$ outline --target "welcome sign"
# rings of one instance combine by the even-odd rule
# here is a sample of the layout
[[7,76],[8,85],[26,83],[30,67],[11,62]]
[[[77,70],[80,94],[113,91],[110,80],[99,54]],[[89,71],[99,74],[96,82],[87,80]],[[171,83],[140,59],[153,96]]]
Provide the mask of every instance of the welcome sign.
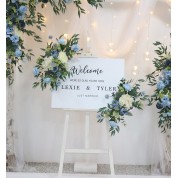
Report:
[[77,59],[73,59],[68,62],[70,72],[74,75],[69,78],[64,82],[63,82],[57,91],[52,91],[52,105],[51,103],[52,108],[58,108],[78,110],[97,110],[102,107],[106,106],[108,103],[112,101],[112,97],[107,97],[108,95],[111,96],[113,92],[116,92],[118,83],[119,83],[120,79],[124,77],[124,59],[116,59],[94,58],[79,58]]

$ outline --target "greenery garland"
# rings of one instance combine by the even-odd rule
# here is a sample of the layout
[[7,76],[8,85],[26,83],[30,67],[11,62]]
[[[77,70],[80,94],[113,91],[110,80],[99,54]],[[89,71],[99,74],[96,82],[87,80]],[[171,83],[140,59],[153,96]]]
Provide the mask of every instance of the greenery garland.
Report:
[[13,80],[14,66],[18,66],[19,71],[22,72],[22,66],[19,62],[19,61],[30,60],[33,55],[30,49],[26,49],[24,46],[24,42],[22,38],[17,34],[17,31],[21,32],[33,37],[35,41],[40,42],[41,42],[41,38],[33,31],[26,28],[28,26],[32,26],[36,25],[37,28],[41,30],[41,27],[44,26],[44,16],[38,12],[36,14],[36,9],[35,4],[30,3],[22,2],[18,0],[7,0],[6,9],[6,76],[9,80],[9,84],[12,84],[14,79]]
[[156,89],[154,93],[149,100],[149,105],[151,105],[155,102],[156,102],[156,106],[159,111],[159,119],[158,126],[161,127],[162,131],[162,132],[166,132],[167,129],[171,129],[171,53],[167,50],[167,46],[165,46],[161,43],[156,41],[154,44],[158,49],[155,50],[155,51],[158,56],[158,58],[153,59],[153,63],[156,69],[150,74],[146,76],[149,81],[149,85],[154,86],[156,86]]
[[[98,115],[97,116],[98,122],[102,122],[105,118],[109,120],[110,129],[111,135],[115,135],[116,130],[118,133],[120,130],[120,123],[124,125],[125,126],[126,124],[125,119],[125,115],[132,116],[131,110],[134,108],[141,109],[142,109],[143,106],[142,101],[146,100],[148,99],[148,95],[145,95],[145,93],[140,91],[140,84],[138,84],[145,81],[142,79],[139,80],[133,84],[133,80],[126,81],[128,80],[124,79],[121,79],[119,84],[117,88],[118,88],[117,92],[112,94],[112,99],[113,97],[112,103],[107,105],[107,107],[100,108],[98,111]],[[107,98],[110,96],[106,96]]]
[[[77,7],[78,11],[78,15],[80,18],[81,13],[85,13],[85,10],[81,7],[82,3],[82,0],[38,0],[38,2],[42,2],[42,5],[41,5],[43,8],[45,3],[51,3],[49,4],[53,7],[53,11],[57,14],[60,14],[60,12],[65,13],[65,12],[67,8],[67,4],[72,3]],[[87,0],[88,4],[90,4],[90,5],[95,7],[96,8],[100,7],[98,6],[102,7],[102,4],[100,4],[106,0]],[[35,0],[30,0],[33,1]]]
[[38,87],[36,86],[40,85],[43,91],[49,84],[52,90],[57,90],[61,83],[61,81],[65,81],[65,79],[71,75],[67,68],[67,63],[75,54],[79,54],[81,50],[78,44],[78,34],[74,34],[71,38],[66,40],[62,34],[57,40],[57,43],[50,42],[52,43],[48,44],[46,49],[42,49],[45,53],[45,54],[38,58],[36,64],[35,68],[33,69],[34,77],[40,81],[34,83],[33,87]]

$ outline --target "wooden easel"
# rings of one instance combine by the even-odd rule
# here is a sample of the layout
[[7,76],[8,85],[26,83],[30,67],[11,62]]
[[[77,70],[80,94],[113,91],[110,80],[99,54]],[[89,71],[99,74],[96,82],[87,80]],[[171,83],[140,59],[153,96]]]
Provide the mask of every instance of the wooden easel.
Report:
[[85,118],[85,148],[83,149],[67,149],[66,146],[67,136],[69,120],[70,119],[69,110],[65,110],[65,121],[64,126],[63,137],[61,151],[60,162],[59,166],[58,177],[62,176],[63,171],[64,157],[66,153],[79,154],[108,154],[109,158],[110,167],[111,175],[115,175],[114,167],[113,156],[112,148],[111,143],[111,137],[108,131],[108,125],[106,121],[105,119],[106,126],[106,130],[108,134],[108,148],[107,150],[101,149],[90,149],[89,146],[90,146],[89,141],[89,119],[90,119],[89,115],[89,111],[86,111]]

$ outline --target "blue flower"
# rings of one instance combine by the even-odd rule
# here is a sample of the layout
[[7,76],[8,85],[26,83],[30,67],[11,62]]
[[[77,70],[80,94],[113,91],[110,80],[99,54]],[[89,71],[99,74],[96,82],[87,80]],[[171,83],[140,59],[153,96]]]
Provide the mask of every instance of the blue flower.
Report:
[[44,78],[43,81],[45,84],[49,84],[51,82],[51,78]]
[[171,117],[171,112],[167,112],[167,116],[170,117]]
[[13,26],[12,26],[8,24],[6,24],[6,34],[10,35],[11,33],[12,35],[13,30]]
[[162,109],[163,107],[163,105],[159,100],[156,105],[157,109]]
[[19,36],[15,35],[14,35],[10,37],[10,39],[13,43],[17,43],[19,40]]
[[165,117],[171,117],[171,113],[169,112],[165,113],[162,113],[162,116]]
[[164,70],[163,73],[164,77],[167,79],[171,78],[171,71],[167,70]]
[[126,114],[128,113],[126,112],[128,112],[126,108],[121,108],[120,113],[121,117],[122,116]]
[[20,15],[18,17],[19,20],[24,20],[24,16],[25,18],[24,14]]
[[25,23],[24,20],[20,20],[19,23],[20,27],[23,28],[27,25]]
[[61,75],[61,73],[59,72],[57,72],[57,77],[60,77]]
[[165,67],[170,66],[171,66],[171,60],[166,60],[164,64]]
[[58,43],[64,45],[66,44],[66,40],[63,38],[62,38],[58,40]]
[[72,45],[71,49],[76,52],[78,52],[80,48],[78,44],[73,44],[75,45]]
[[160,90],[164,89],[165,85],[163,81],[159,81],[157,84],[157,89]]
[[12,3],[14,3],[18,0],[11,0]]
[[167,95],[163,95],[165,96],[161,99],[163,107],[167,107],[165,106],[170,107],[171,105],[171,103],[168,96]]
[[53,66],[53,71],[55,74],[58,70],[58,67],[56,66],[54,68]]
[[167,113],[163,113],[162,115],[163,117],[167,117]]
[[167,102],[163,102],[162,105],[163,103],[163,107],[169,107],[170,109],[171,105],[171,102],[169,101]]
[[163,103],[166,102],[170,101],[169,100],[169,99],[168,95],[164,95],[162,99],[161,100]]
[[73,0],[64,0],[65,3],[69,3],[73,2]]
[[18,49],[16,49],[15,54],[16,57],[20,57],[22,55],[22,51]]
[[167,87],[170,83],[170,81],[168,80],[164,80],[164,83]]
[[20,5],[19,12],[23,14],[26,13],[27,9],[27,7],[22,5],[21,7]]
[[39,72],[40,72],[38,68],[36,66],[33,70],[34,76],[38,76]]
[[118,109],[119,103],[119,101],[115,100],[113,100],[111,105],[113,105],[111,106],[115,109]]
[[51,55],[55,58],[57,58],[59,54],[60,53],[56,50],[53,50],[51,53]]
[[118,123],[117,123],[113,121],[109,121],[110,126],[113,128],[117,128],[118,127]]
[[123,84],[123,88],[124,87],[126,91],[131,91],[132,87],[131,88],[130,84]]

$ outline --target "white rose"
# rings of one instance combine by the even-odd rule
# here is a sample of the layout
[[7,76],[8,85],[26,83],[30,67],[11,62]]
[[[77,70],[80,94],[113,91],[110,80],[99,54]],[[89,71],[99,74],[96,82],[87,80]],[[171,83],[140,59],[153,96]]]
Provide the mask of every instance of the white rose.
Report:
[[68,58],[65,52],[60,52],[59,55],[59,60],[63,63],[67,63],[68,59]]
[[52,59],[54,58],[50,57],[49,58],[45,58],[45,59],[42,64],[42,67],[45,69],[51,68]]
[[134,100],[133,99],[130,95],[126,94],[124,95],[122,95],[119,100],[120,105],[123,106],[125,105],[126,108],[128,108],[132,107],[132,104]]

